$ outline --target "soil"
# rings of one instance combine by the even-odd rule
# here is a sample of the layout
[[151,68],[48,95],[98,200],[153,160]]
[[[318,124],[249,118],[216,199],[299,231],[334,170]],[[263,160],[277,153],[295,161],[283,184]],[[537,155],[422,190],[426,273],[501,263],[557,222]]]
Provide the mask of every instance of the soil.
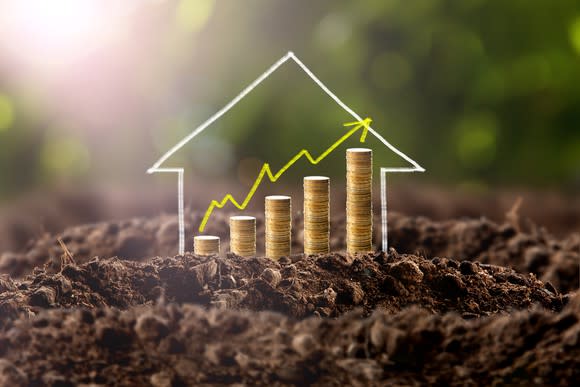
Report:
[[[518,217],[507,219],[500,223],[483,218],[434,221],[424,217],[413,217],[391,212],[389,216],[389,246],[394,246],[399,253],[416,254],[427,257],[448,257],[458,260],[468,260],[515,268],[520,273],[532,273],[545,282],[549,282],[561,292],[579,289],[580,233],[572,233],[561,239],[552,236],[548,231],[529,222],[520,221]],[[62,250],[57,239],[61,238],[78,262],[86,262],[94,257],[117,257],[138,261],[145,261],[155,256],[174,256],[178,242],[178,223],[175,215],[162,215],[157,217],[139,218],[114,222],[103,222],[69,228],[57,235],[46,233],[30,242],[24,252],[6,252],[0,255],[0,272],[19,278],[49,261],[58,264]],[[206,230],[208,234],[221,236],[223,251],[228,251],[228,214],[216,212]],[[341,251],[345,245],[345,217],[336,217],[332,219],[331,251]],[[302,218],[298,213],[294,218],[293,251],[303,251]],[[202,213],[187,213],[186,218],[186,235],[194,235],[194,226],[200,224]],[[254,214],[257,218],[257,234],[263,236],[264,228],[260,214]],[[380,240],[379,224],[375,224],[374,241]],[[188,240],[189,250],[193,240]]]
[[444,258],[427,259],[415,256],[401,256],[394,252],[352,256],[335,253],[330,255],[285,257],[277,262],[267,258],[244,258],[230,254],[226,259],[215,257],[200,257],[188,254],[171,258],[155,258],[148,263],[125,261],[114,258],[101,260],[97,258],[81,265],[70,263],[64,265],[54,273],[51,267],[36,270],[22,281],[14,281],[8,277],[2,277],[0,299],[0,327],[15,318],[35,315],[43,309],[83,307],[92,308],[111,306],[124,309],[161,300],[179,303],[193,303],[225,309],[243,309],[276,311],[297,319],[313,316],[324,317],[335,317],[359,307],[366,316],[379,307],[390,313],[395,313],[410,305],[419,305],[430,312],[440,314],[453,310],[468,319],[519,309],[528,309],[537,304],[556,312],[561,310],[567,300],[549,283],[544,284],[532,275],[521,275],[511,269],[466,261],[461,263]]
[[[120,221],[134,217],[155,217],[162,211],[174,214],[176,207],[176,198],[173,186],[165,190],[154,189],[149,180],[146,185],[140,187],[133,184],[120,186],[65,186],[56,191],[49,192],[45,189],[0,203],[0,251],[26,252],[28,240],[40,238],[44,233],[56,234],[76,225],[104,221]],[[521,204],[518,211],[522,219],[530,219],[535,223],[547,228],[560,239],[569,235],[571,231],[580,229],[580,187],[568,187],[567,192],[533,191],[522,189],[492,188],[486,194],[426,184],[408,184],[404,179],[389,186],[389,207],[410,216],[425,216],[438,221],[467,217],[474,218],[484,216],[496,222],[502,222],[506,213],[521,199]],[[231,181],[208,181],[187,177],[191,181],[184,192],[194,192],[193,197],[187,198],[186,207],[202,209],[213,199],[212,193],[232,191]],[[344,211],[345,193],[338,190],[333,192],[334,213]],[[290,194],[297,200],[303,195],[296,190],[296,186],[280,187],[280,192]],[[250,208],[261,212],[260,204],[250,203]],[[375,193],[375,207],[380,208],[379,195]],[[235,197],[248,193],[244,190],[234,193]],[[295,208],[299,208],[301,203],[295,202]]]
[[229,384],[246,385],[394,385],[402,386],[432,384],[445,385],[570,385],[580,378],[580,297],[576,296],[562,312],[557,314],[538,309],[468,321],[453,313],[438,315],[413,306],[394,315],[379,309],[366,318],[356,311],[334,319],[310,318],[298,321],[277,313],[204,309],[198,306],[170,304],[134,307],[124,311],[107,308],[44,311],[32,320],[19,320],[0,333],[3,351],[0,363],[0,379],[3,385],[141,385],[165,386]]
[[[275,261],[265,258],[244,258],[229,254],[211,257],[173,256],[177,241],[177,224],[174,216],[160,216],[71,227],[56,235],[47,233],[29,243],[24,250],[0,255],[0,315],[0,385],[148,385],[159,386],[232,384],[245,385],[505,385],[570,385],[580,378],[580,294],[578,290],[580,235],[555,237],[542,228],[520,220],[515,212],[499,223],[482,218],[439,221],[392,213],[389,218],[389,252],[348,255],[339,251],[344,245],[344,219],[333,218],[332,248],[335,254],[306,256],[298,254]],[[207,231],[222,236],[223,250],[227,251],[227,215],[217,214]],[[294,218],[295,251],[301,251],[301,216]],[[187,213],[187,233],[191,235],[202,214]],[[258,220],[258,236],[263,232],[263,222]]]

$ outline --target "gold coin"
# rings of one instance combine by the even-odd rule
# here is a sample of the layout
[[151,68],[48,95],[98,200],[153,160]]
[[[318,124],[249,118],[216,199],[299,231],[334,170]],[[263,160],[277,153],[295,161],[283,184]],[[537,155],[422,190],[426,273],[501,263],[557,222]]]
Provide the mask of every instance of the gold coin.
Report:
[[275,195],[265,197],[265,230],[266,228],[265,244],[266,256],[273,259],[278,259],[283,256],[289,256],[291,252],[291,199],[289,196]]
[[330,180],[328,177],[320,176],[309,176],[304,178],[304,250],[305,254],[329,253],[329,242],[330,220],[329,214]]
[[346,151],[347,201],[346,205],[347,227],[347,251],[351,253],[362,252],[366,252],[372,250],[372,226],[373,222],[372,215],[372,150],[365,148],[351,148]]
[[231,252],[243,257],[252,257],[256,255],[256,218],[251,216],[232,216],[230,219],[230,248]]
[[220,251],[220,238],[217,236],[207,236],[204,235],[200,236],[194,236],[194,254],[199,255],[206,255],[204,256],[213,255],[219,255]]

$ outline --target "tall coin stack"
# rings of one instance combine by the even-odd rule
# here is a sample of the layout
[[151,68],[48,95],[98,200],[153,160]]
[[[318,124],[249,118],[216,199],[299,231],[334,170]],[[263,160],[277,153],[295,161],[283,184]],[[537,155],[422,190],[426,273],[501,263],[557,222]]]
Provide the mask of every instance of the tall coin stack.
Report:
[[219,255],[220,251],[220,238],[217,236],[194,236],[194,254],[199,255]]
[[254,257],[256,254],[256,218],[251,216],[232,216],[230,219],[230,248],[231,252],[243,257]]
[[329,210],[330,192],[330,181],[328,177],[318,176],[309,176],[304,178],[304,253],[308,254],[329,253],[330,212]]
[[373,221],[372,216],[372,150],[365,148],[351,148],[346,151],[347,171],[347,200],[346,204],[347,226],[347,249],[348,253],[365,252],[372,250],[372,225]]
[[275,196],[266,196],[265,201],[265,248],[266,256],[276,260],[283,256],[289,256],[291,252],[291,198],[287,196],[273,195]]

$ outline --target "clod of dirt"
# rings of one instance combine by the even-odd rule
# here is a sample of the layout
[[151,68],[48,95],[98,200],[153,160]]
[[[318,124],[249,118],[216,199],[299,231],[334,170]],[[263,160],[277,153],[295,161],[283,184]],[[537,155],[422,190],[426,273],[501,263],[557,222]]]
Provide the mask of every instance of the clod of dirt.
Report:
[[462,261],[459,267],[461,274],[466,275],[474,275],[478,273],[478,267],[475,263],[468,261]]
[[451,273],[447,273],[436,280],[435,285],[438,290],[442,293],[445,298],[455,298],[460,296],[466,292],[466,287],[462,280],[457,276]]
[[402,282],[409,285],[415,285],[421,282],[423,278],[424,274],[416,263],[412,261],[403,260],[392,265],[390,269],[389,274],[396,278]]
[[280,271],[270,268],[266,268],[262,273],[262,278],[267,282],[274,288],[277,287],[280,282],[282,278]]
[[51,287],[42,286],[33,292],[29,297],[28,303],[32,306],[36,306],[46,308],[52,306],[56,301],[56,290]]
[[292,339],[292,347],[298,354],[304,358],[307,358],[312,352],[316,350],[317,342],[311,334],[299,334]]
[[338,294],[342,301],[347,304],[358,305],[362,304],[365,298],[365,294],[360,284],[354,282],[350,282],[345,284],[341,287],[342,289],[340,294]]

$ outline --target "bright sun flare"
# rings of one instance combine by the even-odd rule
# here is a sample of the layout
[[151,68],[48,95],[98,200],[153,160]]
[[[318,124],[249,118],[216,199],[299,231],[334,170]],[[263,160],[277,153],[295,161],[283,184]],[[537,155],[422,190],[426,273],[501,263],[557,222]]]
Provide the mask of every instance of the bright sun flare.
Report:
[[67,62],[100,45],[110,32],[121,8],[127,8],[126,4],[135,4],[134,0],[126,0],[126,2],[117,2],[106,0],[8,0],[0,3],[0,43],[4,52],[29,62],[33,61],[54,62]]

